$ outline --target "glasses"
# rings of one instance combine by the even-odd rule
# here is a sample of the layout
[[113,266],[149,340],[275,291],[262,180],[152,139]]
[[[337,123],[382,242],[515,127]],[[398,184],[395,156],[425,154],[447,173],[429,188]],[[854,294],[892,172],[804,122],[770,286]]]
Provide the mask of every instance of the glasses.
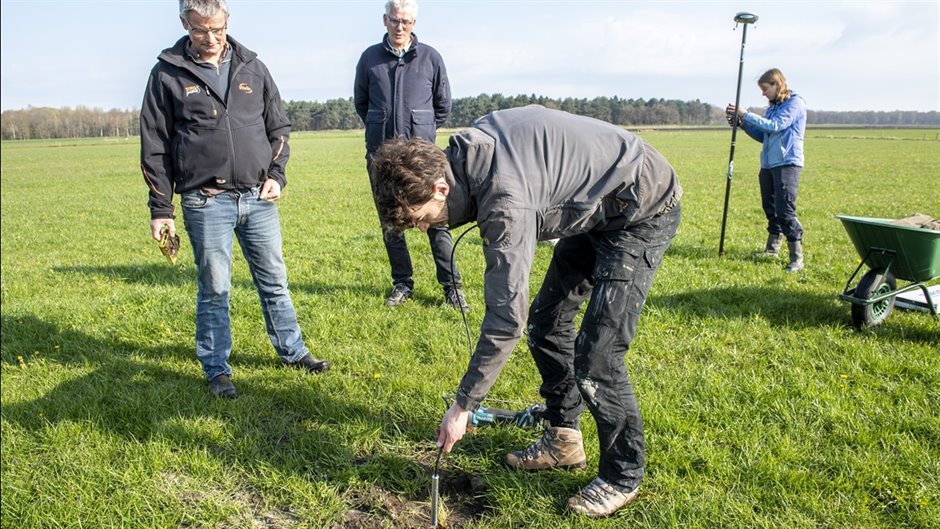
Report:
[[400,25],[405,28],[411,27],[415,22],[415,20],[400,19],[386,16],[386,19],[391,27],[396,27]]
[[191,25],[189,25],[189,30],[195,37],[204,38],[208,37],[210,34],[220,39],[224,36],[227,29],[227,25],[217,28],[203,28]]

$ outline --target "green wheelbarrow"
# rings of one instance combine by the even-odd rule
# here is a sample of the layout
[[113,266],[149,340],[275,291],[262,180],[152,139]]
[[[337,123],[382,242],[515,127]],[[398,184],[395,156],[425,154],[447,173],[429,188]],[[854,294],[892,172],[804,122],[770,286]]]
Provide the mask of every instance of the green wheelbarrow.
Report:
[[[938,313],[937,303],[932,300],[928,288],[928,282],[940,276],[940,231],[892,224],[893,219],[842,216],[838,216],[862,260],[847,282],[840,299],[852,303],[851,313],[854,326],[859,330],[882,323],[892,313],[897,295],[920,288],[923,292],[930,311],[936,317]],[[852,283],[865,264],[870,268],[853,289]],[[897,289],[897,278],[911,283]]]

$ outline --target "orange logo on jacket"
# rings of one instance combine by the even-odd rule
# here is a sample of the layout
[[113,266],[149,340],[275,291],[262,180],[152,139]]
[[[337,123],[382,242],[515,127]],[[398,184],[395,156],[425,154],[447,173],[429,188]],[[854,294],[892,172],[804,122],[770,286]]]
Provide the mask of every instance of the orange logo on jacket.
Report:
[[245,83],[243,82],[238,85],[238,89],[249,94],[253,93],[253,91],[251,87]]

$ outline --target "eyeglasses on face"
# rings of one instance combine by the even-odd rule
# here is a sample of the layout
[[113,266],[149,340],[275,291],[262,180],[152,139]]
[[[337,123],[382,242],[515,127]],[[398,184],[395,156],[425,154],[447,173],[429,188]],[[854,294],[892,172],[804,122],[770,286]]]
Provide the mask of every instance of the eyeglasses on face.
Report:
[[409,20],[390,17],[386,15],[386,19],[391,27],[396,27],[400,25],[405,28],[411,27],[415,22],[415,20]]
[[202,28],[188,23],[188,28],[192,35],[199,38],[206,38],[211,34],[217,38],[221,38],[225,35],[228,25],[216,28]]

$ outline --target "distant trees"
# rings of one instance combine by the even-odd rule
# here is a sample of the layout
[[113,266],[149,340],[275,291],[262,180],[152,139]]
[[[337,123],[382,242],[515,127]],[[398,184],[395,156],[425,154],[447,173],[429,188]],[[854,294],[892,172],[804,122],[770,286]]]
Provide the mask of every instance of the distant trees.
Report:
[[[466,127],[476,118],[492,111],[534,104],[592,117],[618,125],[629,127],[668,126],[713,126],[724,125],[723,109],[702,102],[659,99],[624,99],[619,97],[573,98],[556,99],[534,94],[507,96],[498,93],[453,99],[453,109],[446,126],[453,128]],[[0,136],[3,140],[16,139],[40,139],[109,136],[139,136],[139,110],[107,110],[80,106],[74,109],[68,108],[30,107],[26,109],[5,111],[0,118]],[[295,131],[320,130],[346,130],[363,128],[351,98],[329,100],[325,102],[285,101],[285,108]],[[940,126],[940,112],[893,111],[889,112],[862,111],[842,112],[809,110],[808,123],[812,125],[892,126]],[[758,113],[762,108],[751,108]]]
[[29,107],[23,110],[11,110],[3,112],[0,118],[1,139],[42,139],[113,136],[130,136],[139,135],[139,111],[115,109],[105,111],[101,109],[79,106],[74,109],[67,107],[57,109],[48,107]]
[[869,111],[845,111],[841,112],[829,111],[816,111],[808,110],[807,115],[807,122],[814,124],[846,125],[895,126],[935,126],[940,125],[940,112],[934,111],[926,112],[904,111],[873,112]]

